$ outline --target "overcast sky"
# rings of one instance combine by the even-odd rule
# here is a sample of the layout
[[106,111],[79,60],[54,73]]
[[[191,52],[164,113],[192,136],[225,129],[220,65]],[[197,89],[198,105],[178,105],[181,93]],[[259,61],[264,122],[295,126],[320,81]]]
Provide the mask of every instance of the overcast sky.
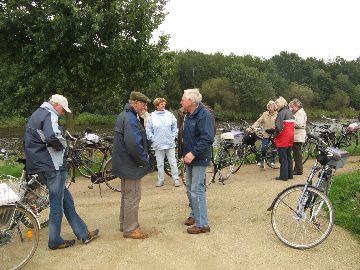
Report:
[[170,0],[166,7],[168,14],[159,31],[171,35],[169,44],[170,50],[194,50],[209,53],[221,52],[225,54],[232,52],[237,55],[243,55],[248,54],[261,57],[269,58],[283,51],[293,52],[304,58],[309,57],[315,57],[319,59],[332,59],[339,55],[348,60],[353,60],[360,57],[360,0],[240,0]]

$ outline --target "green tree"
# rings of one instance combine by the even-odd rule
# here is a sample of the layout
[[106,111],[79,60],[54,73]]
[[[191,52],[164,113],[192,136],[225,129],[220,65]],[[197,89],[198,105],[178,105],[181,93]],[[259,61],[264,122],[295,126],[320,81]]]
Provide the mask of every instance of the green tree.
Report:
[[347,95],[345,91],[338,89],[336,89],[334,93],[330,95],[328,99],[325,102],[325,108],[331,111],[337,110],[341,110],[345,108],[349,105],[350,99],[348,95]]
[[288,101],[293,100],[291,99],[297,98],[302,102],[304,106],[308,108],[312,106],[311,105],[316,99],[316,95],[313,91],[312,89],[307,86],[300,85],[294,82],[290,84],[289,91],[288,91],[286,96],[285,96]]
[[0,0],[0,66],[0,76],[4,79],[0,80],[0,88],[4,97],[2,113],[9,114],[9,108],[15,108],[10,114],[28,115],[42,101],[55,92],[67,95],[75,111],[103,112],[110,113],[118,110],[119,104],[126,100],[131,90],[144,88],[155,81],[162,72],[162,54],[167,48],[168,37],[164,35],[151,42],[152,34],[165,18],[164,8],[167,1],[163,0],[82,1],[64,0],[29,1],[21,0]]

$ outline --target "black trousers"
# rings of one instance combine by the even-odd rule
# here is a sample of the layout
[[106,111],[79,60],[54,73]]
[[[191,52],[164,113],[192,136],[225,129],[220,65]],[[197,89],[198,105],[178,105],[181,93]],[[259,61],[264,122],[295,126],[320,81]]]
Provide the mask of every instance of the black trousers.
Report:
[[302,151],[301,151],[303,143],[301,142],[294,142],[292,150],[293,150],[294,166],[294,173],[301,174],[303,173],[302,153]]
[[278,149],[280,165],[280,179],[286,180],[294,178],[293,177],[293,162],[291,152],[292,154],[292,147],[279,147]]

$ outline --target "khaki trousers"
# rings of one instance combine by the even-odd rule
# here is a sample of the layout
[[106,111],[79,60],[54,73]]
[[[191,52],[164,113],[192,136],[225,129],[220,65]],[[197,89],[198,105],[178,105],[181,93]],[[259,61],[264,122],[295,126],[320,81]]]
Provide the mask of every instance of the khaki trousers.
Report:
[[141,180],[123,179],[121,181],[121,194],[120,217],[120,229],[124,235],[128,235],[139,227],[138,219],[138,215],[139,205],[141,197]]

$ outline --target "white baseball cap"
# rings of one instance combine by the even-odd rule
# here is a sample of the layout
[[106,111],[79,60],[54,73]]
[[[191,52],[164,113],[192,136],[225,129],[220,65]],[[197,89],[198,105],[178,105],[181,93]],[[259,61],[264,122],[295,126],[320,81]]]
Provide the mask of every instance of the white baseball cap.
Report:
[[67,98],[61,95],[57,94],[53,95],[52,95],[49,100],[51,102],[57,103],[62,106],[65,111],[71,113],[71,111],[68,106],[68,103]]

